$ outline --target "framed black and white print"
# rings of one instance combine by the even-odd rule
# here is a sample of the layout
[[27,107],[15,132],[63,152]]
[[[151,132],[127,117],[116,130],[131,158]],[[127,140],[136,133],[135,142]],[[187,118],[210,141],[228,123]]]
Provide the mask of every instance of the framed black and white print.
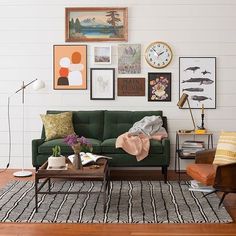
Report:
[[91,68],[90,71],[90,99],[93,100],[114,100],[115,98],[115,69],[113,68]]
[[[200,109],[204,104],[204,108],[211,109],[216,109],[216,57],[179,57],[179,98],[184,93],[189,94],[189,99],[190,107],[194,109]],[[186,104],[184,108],[187,108]]]
[[171,101],[171,73],[166,73],[154,72],[150,72],[152,73],[148,73],[148,101],[156,102],[160,102]]

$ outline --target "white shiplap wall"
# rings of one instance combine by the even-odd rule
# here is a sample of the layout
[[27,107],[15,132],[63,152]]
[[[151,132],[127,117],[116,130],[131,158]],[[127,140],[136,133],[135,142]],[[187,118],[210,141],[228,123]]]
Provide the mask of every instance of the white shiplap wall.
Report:
[[[176,105],[179,91],[178,79],[178,57],[183,56],[217,56],[217,110],[206,110],[206,127],[215,133],[214,139],[216,143],[220,130],[236,130],[236,107],[235,103],[236,97],[236,27],[236,0],[114,0],[23,0],[0,0],[0,80],[1,84],[0,89],[0,168],[4,167],[7,161],[8,147],[7,116],[7,97],[21,86],[21,80],[28,82],[37,77],[45,81],[47,87],[41,91],[33,92],[29,87],[26,92],[25,117],[25,143],[24,147],[26,167],[31,168],[31,139],[40,137],[41,128],[42,124],[39,115],[49,109],[62,109],[85,110],[101,109],[122,110],[163,110],[168,119],[169,130],[172,147],[172,169],[174,160],[175,131],[182,128],[191,128],[190,116],[187,110],[179,110]],[[141,43],[143,52],[142,59],[142,76],[147,77],[149,71],[159,71],[172,72],[172,102],[153,103],[147,102],[147,97],[118,97],[113,101],[90,101],[89,90],[83,91],[56,91],[52,89],[52,49],[54,44],[64,44],[64,7],[82,7],[84,6],[99,7],[111,6],[116,7],[128,7],[129,17],[129,43]],[[21,97],[19,93],[11,99],[11,117],[13,145],[11,168],[21,168],[22,144],[22,118]],[[173,61],[168,67],[161,70],[156,70],[148,66],[144,59],[144,50],[151,41],[161,40],[166,42],[172,47],[174,55]],[[111,66],[117,68],[117,43],[112,43],[112,58],[113,62]],[[88,43],[88,68],[94,67],[91,61],[91,48],[96,43]],[[194,110],[193,113],[198,124],[200,124],[200,110]],[[88,78],[88,88],[90,87]]]

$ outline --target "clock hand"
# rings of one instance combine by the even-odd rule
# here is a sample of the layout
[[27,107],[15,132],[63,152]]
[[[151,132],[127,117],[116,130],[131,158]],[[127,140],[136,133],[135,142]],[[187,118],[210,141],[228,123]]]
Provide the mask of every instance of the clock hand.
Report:
[[157,52],[154,48],[152,48],[154,52],[155,52],[157,56],[159,56]]
[[164,52],[163,50],[162,52],[158,54],[158,56],[162,55]]

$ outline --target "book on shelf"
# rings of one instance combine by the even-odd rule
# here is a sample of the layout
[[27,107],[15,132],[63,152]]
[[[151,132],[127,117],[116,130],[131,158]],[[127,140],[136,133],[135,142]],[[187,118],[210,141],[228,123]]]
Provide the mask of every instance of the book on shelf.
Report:
[[[113,159],[110,157],[101,155],[97,155],[92,153],[86,152],[88,153],[82,152],[80,152],[80,156],[81,160],[83,166],[89,164],[89,163],[93,164],[91,163],[96,163],[97,161],[98,160],[103,158],[108,159]],[[69,156],[68,157],[71,162],[73,162],[73,160],[74,154]]]
[[206,192],[211,192],[215,190],[212,186],[207,186],[196,180],[191,180],[190,183],[189,191],[197,191],[204,192],[208,193]]
[[183,143],[182,147],[185,148],[190,148],[197,147],[195,148],[199,147],[197,148],[202,148],[206,145],[204,145],[204,141],[197,141],[187,140]]

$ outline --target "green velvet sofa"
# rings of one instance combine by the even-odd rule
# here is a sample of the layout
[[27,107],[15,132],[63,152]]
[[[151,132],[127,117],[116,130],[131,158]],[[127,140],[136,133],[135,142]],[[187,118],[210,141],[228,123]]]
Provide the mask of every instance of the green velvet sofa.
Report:
[[[170,161],[170,142],[168,138],[166,138],[161,141],[151,140],[151,144],[149,154],[144,160],[137,162],[136,157],[131,155],[130,155],[121,149],[116,149],[115,146],[116,138],[120,135],[129,130],[135,122],[140,120],[145,116],[158,115],[162,117],[163,121],[163,126],[167,129],[167,118],[163,115],[162,111],[118,111],[97,110],[93,111],[73,111],[73,116],[72,118],[75,132],[80,136],[86,137],[93,144],[93,153],[105,155],[112,157],[109,164],[110,167],[162,167],[162,171],[165,181],[167,180],[167,171]],[[32,160],[33,166],[37,169],[45,162],[52,152],[52,147],[56,145],[60,145],[62,154],[67,155],[72,154],[73,150],[63,142],[63,139],[58,139],[47,141],[45,141],[45,132],[43,127],[42,131],[41,138],[32,140]],[[57,114],[64,111],[47,111],[47,114]]]

